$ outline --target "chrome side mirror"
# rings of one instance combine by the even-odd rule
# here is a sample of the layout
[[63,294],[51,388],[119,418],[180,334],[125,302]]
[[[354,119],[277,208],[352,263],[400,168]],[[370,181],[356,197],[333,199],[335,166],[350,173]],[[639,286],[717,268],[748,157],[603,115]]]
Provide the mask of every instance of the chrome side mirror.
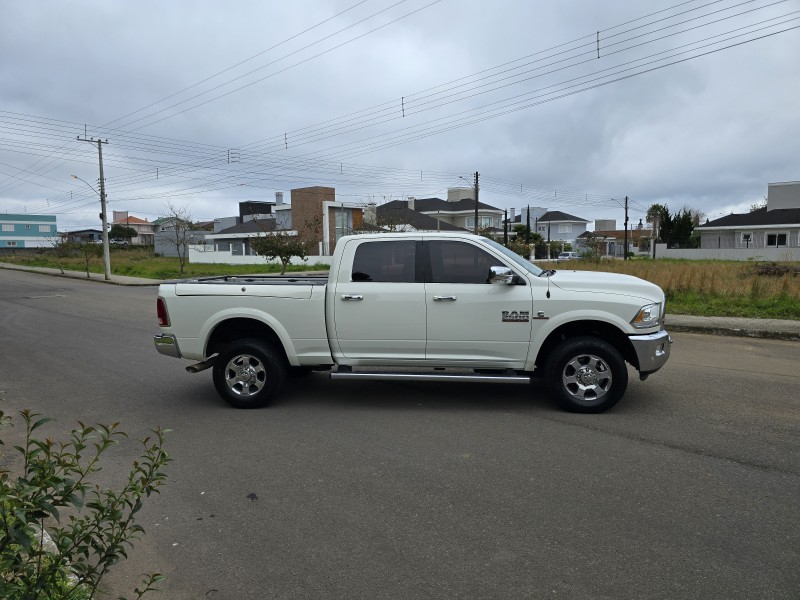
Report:
[[491,266],[490,269],[489,282],[494,285],[513,285],[515,281],[515,273],[511,268],[503,266]]

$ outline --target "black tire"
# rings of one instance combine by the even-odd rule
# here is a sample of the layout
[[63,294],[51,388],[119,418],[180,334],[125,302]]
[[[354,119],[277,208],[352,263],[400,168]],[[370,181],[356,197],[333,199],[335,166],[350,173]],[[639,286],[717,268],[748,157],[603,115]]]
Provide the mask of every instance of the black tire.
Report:
[[282,353],[268,343],[258,339],[244,339],[230,344],[218,355],[213,367],[213,379],[215,387],[220,396],[233,406],[239,408],[255,408],[264,406],[276,395],[285,380],[287,368],[286,360]]
[[564,410],[580,413],[598,413],[606,411],[617,403],[625,392],[628,381],[628,374],[625,362],[619,352],[609,343],[595,337],[577,337],[564,340],[553,351],[546,364],[545,370],[546,384],[553,400]]

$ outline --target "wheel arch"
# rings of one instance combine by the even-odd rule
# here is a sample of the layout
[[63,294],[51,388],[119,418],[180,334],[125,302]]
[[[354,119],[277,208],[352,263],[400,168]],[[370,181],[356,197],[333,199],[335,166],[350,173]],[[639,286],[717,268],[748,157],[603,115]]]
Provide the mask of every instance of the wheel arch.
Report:
[[539,347],[534,362],[537,370],[542,368],[545,362],[557,345],[564,340],[575,337],[584,337],[589,336],[604,340],[610,344],[618,351],[625,361],[639,369],[638,357],[628,336],[615,324],[600,320],[592,319],[581,319],[562,323],[549,332]]
[[289,364],[295,366],[299,364],[297,360],[291,340],[288,335],[279,324],[268,323],[254,315],[225,315],[214,322],[210,327],[206,336],[205,356],[208,357],[220,352],[226,346],[235,341],[247,338],[255,338],[263,340],[271,345],[278,351],[282,353]]

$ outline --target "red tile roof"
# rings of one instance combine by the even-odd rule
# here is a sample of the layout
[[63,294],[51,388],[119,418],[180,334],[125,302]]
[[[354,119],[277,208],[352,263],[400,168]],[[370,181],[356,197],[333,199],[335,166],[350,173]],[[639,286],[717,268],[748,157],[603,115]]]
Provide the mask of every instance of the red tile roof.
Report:
[[144,219],[139,218],[134,216],[128,216],[127,218],[123,218],[113,222],[115,224],[150,224],[150,222]]

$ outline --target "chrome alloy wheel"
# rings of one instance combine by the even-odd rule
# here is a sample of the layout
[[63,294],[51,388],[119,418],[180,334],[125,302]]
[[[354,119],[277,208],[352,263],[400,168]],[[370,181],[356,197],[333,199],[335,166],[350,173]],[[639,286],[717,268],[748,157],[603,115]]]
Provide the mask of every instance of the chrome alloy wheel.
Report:
[[588,403],[593,403],[599,401],[610,391],[612,383],[612,375],[610,367],[604,360],[594,354],[582,354],[576,356],[567,363],[562,373],[562,381],[565,388],[577,401]]
[[241,396],[251,396],[258,393],[264,388],[266,381],[266,373],[263,365],[259,359],[251,355],[246,354],[242,354],[233,357],[227,364],[225,368],[225,381],[230,390],[235,394]]

